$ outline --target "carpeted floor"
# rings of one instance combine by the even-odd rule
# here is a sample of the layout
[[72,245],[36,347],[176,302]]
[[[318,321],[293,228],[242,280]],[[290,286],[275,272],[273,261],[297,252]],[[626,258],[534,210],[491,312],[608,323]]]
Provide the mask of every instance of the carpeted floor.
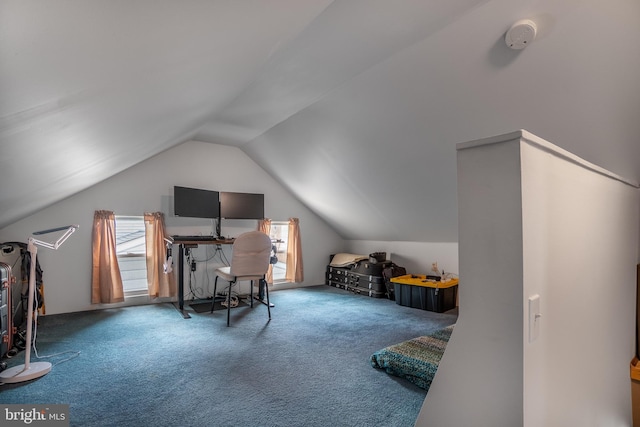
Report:
[[[413,426],[425,397],[425,391],[403,379],[391,376],[371,366],[370,357],[376,351],[387,346],[436,331],[455,322],[456,314],[431,312],[400,306],[391,301],[364,297],[324,285],[271,292],[272,320],[268,322],[266,306],[259,304],[231,310],[231,327],[226,327],[226,311],[198,313],[191,311],[192,319],[186,319],[170,304],[121,308],[41,317],[36,339],[39,356],[68,351],[81,353],[70,360],[71,352],[46,359],[54,364],[51,373],[29,383],[0,385],[0,403],[69,404],[71,425],[76,426],[339,426]],[[8,361],[10,366],[23,363],[23,353]]]

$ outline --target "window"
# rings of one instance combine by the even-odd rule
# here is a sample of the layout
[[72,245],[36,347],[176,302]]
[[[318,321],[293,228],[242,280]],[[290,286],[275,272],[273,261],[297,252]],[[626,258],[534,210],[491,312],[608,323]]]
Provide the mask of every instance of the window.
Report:
[[270,236],[276,249],[276,255],[278,259],[277,263],[273,265],[273,282],[274,284],[286,282],[286,273],[287,251],[288,228],[289,224],[287,221],[271,221]]
[[146,263],[145,228],[144,217],[140,216],[122,216],[116,215],[116,251],[122,279],[125,297],[144,295],[148,294]]

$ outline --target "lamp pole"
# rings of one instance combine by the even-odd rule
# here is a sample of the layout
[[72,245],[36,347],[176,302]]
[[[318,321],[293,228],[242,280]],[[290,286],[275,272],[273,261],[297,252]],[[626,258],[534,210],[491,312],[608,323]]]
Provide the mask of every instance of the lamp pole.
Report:
[[41,377],[47,374],[52,369],[52,364],[48,362],[38,362],[30,363],[30,353],[31,353],[34,313],[38,309],[34,307],[35,294],[37,245],[56,250],[79,226],[77,225],[71,225],[32,233],[35,235],[49,233],[62,230],[67,230],[56,242],[51,243],[40,241],[31,237],[28,240],[27,251],[31,254],[28,295],[27,332],[26,337],[25,360],[24,364],[13,367],[0,372],[0,383],[15,383],[27,381]]

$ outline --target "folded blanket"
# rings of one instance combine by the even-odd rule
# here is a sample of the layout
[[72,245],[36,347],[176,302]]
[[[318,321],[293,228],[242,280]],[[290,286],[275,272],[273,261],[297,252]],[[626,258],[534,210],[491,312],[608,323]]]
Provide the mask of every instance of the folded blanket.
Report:
[[405,379],[428,391],[454,327],[453,324],[429,335],[419,337],[387,347],[374,353],[371,357],[371,363],[374,368],[384,369],[388,373]]
[[330,266],[337,267],[345,267],[349,265],[354,264],[362,260],[368,260],[369,257],[365,255],[361,255],[346,253],[339,253],[335,254],[330,263]]

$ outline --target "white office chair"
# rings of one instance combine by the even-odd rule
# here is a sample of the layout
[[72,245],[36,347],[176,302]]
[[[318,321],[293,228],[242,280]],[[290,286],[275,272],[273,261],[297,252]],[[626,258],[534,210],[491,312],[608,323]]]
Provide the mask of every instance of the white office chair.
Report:
[[[227,295],[227,327],[230,322],[231,296],[232,286],[239,281],[251,281],[250,304],[253,308],[253,291],[254,281],[264,281],[270,264],[271,247],[272,245],[270,238],[267,234],[259,231],[250,231],[242,234],[235,239],[232,248],[232,254],[231,265],[227,267],[220,267],[215,270],[216,276],[214,287],[214,296],[210,312],[214,312],[215,297],[217,289],[218,278],[220,277],[229,282],[229,287]],[[264,288],[266,292],[268,315],[271,320],[268,287],[264,282]]]

